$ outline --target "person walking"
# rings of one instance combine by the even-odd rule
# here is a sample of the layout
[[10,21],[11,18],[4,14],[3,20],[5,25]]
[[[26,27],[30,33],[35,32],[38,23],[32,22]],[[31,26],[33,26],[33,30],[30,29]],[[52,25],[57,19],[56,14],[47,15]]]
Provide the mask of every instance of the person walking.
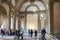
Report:
[[24,31],[21,27],[20,32],[21,39],[23,39],[23,37]]
[[33,30],[31,28],[31,38],[33,34]]
[[44,27],[41,31],[42,39],[42,40],[46,40],[45,37],[46,31]]
[[37,30],[35,30],[35,37],[37,37]]
[[28,31],[29,37],[31,32],[29,28]]

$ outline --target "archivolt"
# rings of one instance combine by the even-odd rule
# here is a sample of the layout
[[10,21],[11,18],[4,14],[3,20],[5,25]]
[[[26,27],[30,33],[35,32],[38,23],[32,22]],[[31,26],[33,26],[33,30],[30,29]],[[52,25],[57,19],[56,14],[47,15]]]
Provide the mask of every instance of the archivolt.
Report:
[[46,7],[44,3],[40,1],[35,1],[32,5],[29,1],[27,2],[26,2],[21,6],[20,11],[26,11],[30,6],[34,6],[37,7],[38,10],[46,10]]
[[0,5],[0,13],[1,11],[0,15],[2,13],[6,15],[7,15],[7,12],[4,7]]

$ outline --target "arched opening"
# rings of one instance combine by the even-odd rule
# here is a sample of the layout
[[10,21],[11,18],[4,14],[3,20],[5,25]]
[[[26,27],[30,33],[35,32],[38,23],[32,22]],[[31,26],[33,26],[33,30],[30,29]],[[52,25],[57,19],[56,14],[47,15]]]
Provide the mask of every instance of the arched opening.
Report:
[[[28,29],[26,30],[30,29],[37,30],[39,31],[47,25],[45,25],[46,17],[46,8],[44,3],[40,1],[35,1],[34,3],[30,3],[29,1],[25,3],[21,6],[20,13],[25,15],[24,25],[23,23],[25,30]],[[37,3],[38,3],[38,4],[37,5]]]
[[0,28],[5,29],[9,28],[7,26],[7,20],[8,20],[7,16],[7,12],[4,7],[0,5]]

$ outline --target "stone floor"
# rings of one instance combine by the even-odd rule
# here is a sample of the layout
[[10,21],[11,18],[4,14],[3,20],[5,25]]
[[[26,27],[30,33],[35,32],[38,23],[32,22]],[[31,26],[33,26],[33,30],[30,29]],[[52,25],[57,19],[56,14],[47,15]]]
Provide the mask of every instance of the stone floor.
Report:
[[[37,38],[36,36],[35,38],[33,34],[33,37],[31,37],[26,34],[25,36],[24,34],[24,39],[23,40],[43,40],[41,38],[41,34],[38,34]],[[17,39],[17,37],[15,36],[5,36],[7,35],[3,36],[0,35],[0,40],[21,40],[23,39]],[[49,35],[46,34],[45,38],[46,36],[46,40],[59,40],[57,38],[53,38],[51,37],[53,36]],[[13,38],[16,37],[15,39]]]
[[30,39],[1,39],[4,40],[42,40],[40,39],[32,38]]
[[[32,38],[30,39],[0,39],[1,40],[43,40],[41,39]],[[54,40],[52,39],[46,39],[49,40]]]
[[39,39],[2,39],[5,40],[41,40]]
[[[0,40],[22,40],[23,39],[18,39],[16,38],[14,39],[13,35],[12,37],[8,38],[10,37],[0,38]],[[31,37],[33,38],[29,37],[24,37],[24,39],[23,40],[41,40],[43,39],[39,38]],[[46,37],[46,40],[59,40],[57,39],[53,39],[51,38],[47,39]]]

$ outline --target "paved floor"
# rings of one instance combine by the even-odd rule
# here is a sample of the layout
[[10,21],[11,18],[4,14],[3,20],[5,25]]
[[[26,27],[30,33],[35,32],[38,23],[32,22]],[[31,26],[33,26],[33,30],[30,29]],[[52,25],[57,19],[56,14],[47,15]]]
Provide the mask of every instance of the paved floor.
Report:
[[[32,38],[34,37],[30,38],[19,39],[15,38],[17,39],[9,38],[0,38],[0,40],[43,40],[40,38]],[[58,39],[54,39],[50,38],[52,39],[45,39],[48,40],[56,40]]]
[[4,40],[42,40],[40,39],[32,38],[30,39],[1,39]]
[[[23,40],[42,40],[41,37],[41,35],[38,35],[36,39],[36,36],[35,38],[33,34],[33,37],[27,36],[29,35],[24,35],[24,39]],[[0,34],[0,40],[21,40],[23,39],[16,39],[18,38],[14,39],[15,36],[1,36]],[[59,40],[55,38],[51,38],[51,35],[46,35],[46,40]]]

